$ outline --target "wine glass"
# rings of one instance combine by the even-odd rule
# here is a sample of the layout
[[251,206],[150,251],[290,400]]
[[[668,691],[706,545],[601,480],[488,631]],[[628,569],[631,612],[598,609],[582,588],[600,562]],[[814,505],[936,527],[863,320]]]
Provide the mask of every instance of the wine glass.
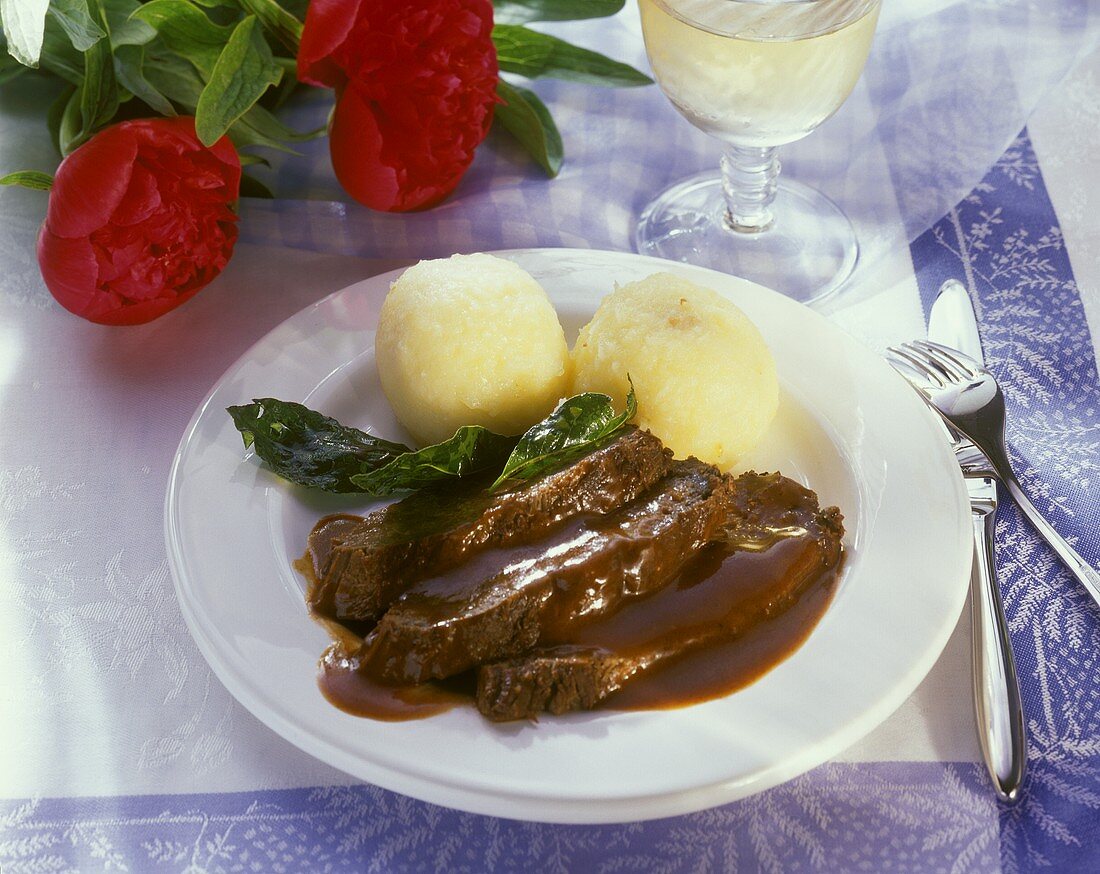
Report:
[[850,94],[865,65],[880,10],[880,0],[638,0],[646,49],[658,83],[677,110],[698,128],[727,144],[718,173],[709,172],[681,181],[659,195],[642,213],[634,237],[639,252],[706,266],[763,283],[803,302],[818,301],[841,285],[854,269],[859,248],[851,222],[835,203],[814,188],[779,177],[778,146],[801,139],[830,117]]

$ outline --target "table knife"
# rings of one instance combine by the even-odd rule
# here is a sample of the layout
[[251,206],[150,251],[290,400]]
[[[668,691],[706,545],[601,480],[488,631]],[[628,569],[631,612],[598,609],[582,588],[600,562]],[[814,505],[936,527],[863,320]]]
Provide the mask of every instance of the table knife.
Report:
[[[999,796],[1009,802],[1016,800],[1026,771],[1026,737],[1017,675],[997,579],[994,543],[994,527],[997,498],[996,480],[976,472],[965,477],[970,498],[975,549],[971,583],[974,691],[979,737],[984,759]],[[983,355],[976,317],[970,297],[964,286],[956,280],[948,280],[942,287],[931,309],[929,321],[929,339],[964,352],[982,362]],[[977,448],[964,439],[956,444],[956,458],[973,458]]]

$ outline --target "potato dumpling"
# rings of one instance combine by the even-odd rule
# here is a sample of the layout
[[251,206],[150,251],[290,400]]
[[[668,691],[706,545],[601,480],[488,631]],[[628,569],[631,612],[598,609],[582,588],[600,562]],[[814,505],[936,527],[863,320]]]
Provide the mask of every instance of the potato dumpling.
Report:
[[611,395],[621,405],[626,398],[628,373],[634,385],[639,406],[637,424],[655,434],[681,458],[693,455],[726,470],[757,443],[774,418],[778,404],[778,383],[774,360],[758,329],[736,305],[712,290],[665,272],[620,287],[602,301],[591,321],[580,332],[573,351],[574,391],[600,391]]
[[563,330],[543,288],[524,270],[512,262],[484,253],[421,262],[405,271],[392,286],[382,306],[375,344],[377,366],[384,392],[401,424],[423,445],[448,439],[461,425],[478,424],[503,434],[517,434],[547,415],[569,388],[569,356]]

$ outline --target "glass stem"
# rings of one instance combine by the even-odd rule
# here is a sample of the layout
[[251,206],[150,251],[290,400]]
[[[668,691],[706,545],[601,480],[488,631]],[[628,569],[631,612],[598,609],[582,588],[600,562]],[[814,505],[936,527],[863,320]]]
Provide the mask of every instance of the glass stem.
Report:
[[774,223],[770,206],[776,195],[776,185],[780,170],[777,147],[752,147],[730,146],[721,158],[722,186],[727,206],[725,223],[732,230],[743,233],[759,233],[767,230]]

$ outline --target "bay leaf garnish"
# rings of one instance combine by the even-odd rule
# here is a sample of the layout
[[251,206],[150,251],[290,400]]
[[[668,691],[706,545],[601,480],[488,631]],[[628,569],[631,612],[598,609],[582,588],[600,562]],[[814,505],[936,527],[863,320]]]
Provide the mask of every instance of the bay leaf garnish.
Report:
[[380,498],[479,473],[501,471],[490,491],[505,483],[524,482],[573,462],[624,426],[636,414],[637,406],[632,385],[623,412],[616,414],[611,397],[591,391],[563,400],[548,417],[519,436],[504,436],[477,425],[461,426],[451,439],[415,450],[401,443],[384,440],[342,423],[297,403],[268,398],[253,399],[253,403],[226,408],[247,447],[251,447],[275,474],[295,484],[336,493],[358,493]]
[[502,472],[489,489],[494,490],[505,482],[525,481],[563,466],[588,452],[598,443],[614,434],[637,414],[637,404],[632,383],[626,399],[626,409],[616,415],[612,398],[602,393],[588,392],[563,400],[547,418],[536,424],[523,434],[506,462]]
[[399,492],[417,489],[454,478],[499,468],[516,445],[517,438],[500,435],[476,425],[461,426],[453,437],[446,441],[403,454],[377,469],[352,476],[351,480],[358,490],[379,497],[388,496]]
[[381,439],[355,428],[346,426],[301,404],[261,397],[250,404],[226,408],[248,447],[252,447],[271,470],[282,478],[303,486],[339,493],[360,492],[361,488],[352,482],[353,476],[380,468],[397,458],[413,451],[406,445]]

